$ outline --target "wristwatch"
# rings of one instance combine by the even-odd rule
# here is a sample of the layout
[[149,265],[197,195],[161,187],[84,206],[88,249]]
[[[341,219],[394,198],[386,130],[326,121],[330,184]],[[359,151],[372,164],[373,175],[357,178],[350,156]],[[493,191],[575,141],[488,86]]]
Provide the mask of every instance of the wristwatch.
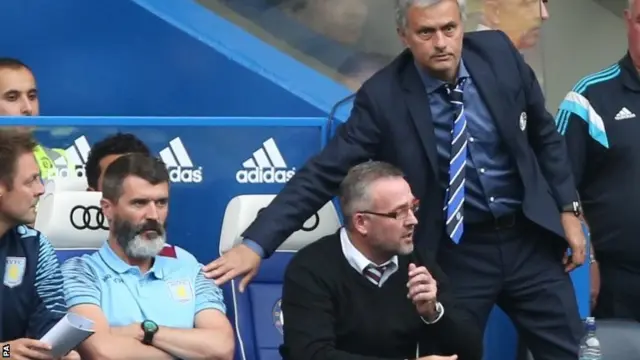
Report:
[[582,209],[581,205],[579,201],[574,201],[569,204],[566,205],[561,208],[561,212],[573,212],[576,217],[580,217],[582,214]]
[[158,326],[154,321],[150,320],[145,320],[141,323],[141,327],[144,333],[144,337],[143,338],[142,343],[146,345],[151,345],[154,336],[157,332],[159,328],[158,327]]

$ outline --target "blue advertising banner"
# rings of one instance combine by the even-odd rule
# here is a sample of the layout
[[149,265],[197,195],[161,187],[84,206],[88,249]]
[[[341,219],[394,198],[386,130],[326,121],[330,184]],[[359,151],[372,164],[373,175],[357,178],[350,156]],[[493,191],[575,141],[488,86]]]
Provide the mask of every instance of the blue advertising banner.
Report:
[[[167,164],[171,180],[171,192],[167,234],[169,243],[185,248],[202,262],[207,263],[218,256],[221,226],[226,206],[233,197],[243,194],[277,194],[282,187],[305,161],[321,149],[326,136],[325,119],[315,118],[273,119],[257,119],[233,118],[227,119],[191,118],[54,118],[15,118],[23,125],[36,125],[36,138],[45,147],[66,149],[67,161],[75,165],[75,174],[69,174],[67,169],[59,170],[58,176],[84,176],[84,167],[91,145],[107,136],[120,132],[132,133],[138,137]],[[4,126],[12,123],[11,119],[3,119]]]

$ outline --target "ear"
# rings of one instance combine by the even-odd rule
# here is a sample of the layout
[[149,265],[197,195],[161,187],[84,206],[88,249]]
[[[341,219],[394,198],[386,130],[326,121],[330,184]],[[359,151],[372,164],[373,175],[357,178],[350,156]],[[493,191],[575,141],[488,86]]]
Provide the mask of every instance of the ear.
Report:
[[100,201],[101,208],[104,215],[107,219],[107,220],[111,221],[113,219],[114,205],[110,200],[102,198]]
[[368,235],[368,228],[367,224],[368,220],[366,214],[357,213],[353,215],[352,214],[351,224],[352,222],[353,227],[356,231],[364,236]]
[[397,33],[400,40],[404,46],[404,47],[408,47],[408,44],[406,40],[406,29],[403,29],[399,27],[395,30],[397,30]]

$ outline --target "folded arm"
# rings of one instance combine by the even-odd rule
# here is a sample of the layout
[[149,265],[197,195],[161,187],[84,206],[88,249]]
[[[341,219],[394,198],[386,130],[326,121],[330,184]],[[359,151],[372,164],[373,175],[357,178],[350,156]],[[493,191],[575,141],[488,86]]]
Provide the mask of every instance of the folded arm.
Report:
[[292,262],[286,271],[282,301],[282,310],[287,319],[284,324],[284,346],[281,351],[284,360],[405,360],[403,359],[391,359],[358,355],[336,349],[336,336],[333,325],[337,322],[329,291],[311,270],[304,266],[300,266]]
[[178,358],[194,360],[200,359],[221,360],[232,360],[234,355],[234,336],[232,328],[225,314],[225,307],[221,290],[215,285],[213,281],[208,279],[200,272],[197,276],[195,285],[196,313],[194,321],[195,329],[180,329],[161,326],[153,339],[153,346],[163,350]]
[[111,332],[108,321],[100,306],[100,295],[99,280],[91,268],[80,258],[71,258],[61,267],[64,278],[64,288],[65,296],[70,312],[76,313],[93,321],[95,333],[87,339],[77,348],[83,360],[97,359],[102,360],[155,360],[174,359],[171,355],[152,346],[145,345],[133,338],[118,335]]

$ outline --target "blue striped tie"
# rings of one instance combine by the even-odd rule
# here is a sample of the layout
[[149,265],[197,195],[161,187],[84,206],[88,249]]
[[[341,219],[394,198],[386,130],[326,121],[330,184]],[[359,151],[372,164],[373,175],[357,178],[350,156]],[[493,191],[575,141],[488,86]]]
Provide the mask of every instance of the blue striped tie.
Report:
[[463,95],[463,90],[465,78],[459,80],[454,90],[450,85],[446,87],[449,96],[449,100],[456,108],[457,117],[453,123],[451,145],[451,153],[449,169],[449,179],[445,209],[446,215],[446,227],[447,233],[454,243],[459,243],[463,233],[464,228],[463,224],[464,218],[463,210],[464,206],[465,188],[465,170],[467,155],[467,139],[466,128],[467,124],[464,112]]

